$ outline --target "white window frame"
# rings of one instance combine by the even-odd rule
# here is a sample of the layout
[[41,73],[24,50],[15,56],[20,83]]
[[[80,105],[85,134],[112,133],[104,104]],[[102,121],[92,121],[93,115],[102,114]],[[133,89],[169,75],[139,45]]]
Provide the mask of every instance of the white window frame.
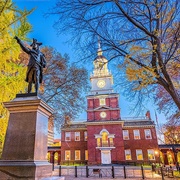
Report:
[[[80,132],[75,132],[75,141],[80,141]],[[76,137],[79,137],[77,140]]]
[[[65,150],[65,160],[71,160],[71,151],[69,150]],[[67,158],[67,152],[69,154],[69,158]]]
[[[123,130],[123,140],[129,140],[129,130]],[[127,134],[126,135],[126,133],[127,133]]]
[[[145,129],[144,131],[145,135],[145,139],[152,139],[151,130],[149,129]],[[149,137],[148,138],[148,136],[149,136]]]
[[[139,129],[135,129],[137,130],[133,130],[134,138],[136,140],[137,140],[141,139],[140,134],[140,133]],[[135,138],[136,136],[140,138]]]
[[113,139],[115,138],[112,137],[107,138],[109,139],[109,145],[110,147],[114,147],[114,140]]
[[106,98],[99,98],[99,102],[100,106],[106,105]]
[[[148,160],[156,160],[155,159],[155,153],[154,149],[147,149],[148,156]],[[153,156],[153,158],[151,159],[149,155],[150,154],[154,155]]]
[[[71,141],[71,132],[65,132],[65,141]],[[69,139],[66,138],[70,137],[69,138]]]
[[87,131],[84,131],[84,141],[87,141]]
[[[75,160],[81,160],[81,151],[79,150],[75,150]],[[77,158],[76,153],[78,153],[79,158]]]
[[[142,149],[136,149],[136,159],[139,160],[143,160],[143,154]],[[138,159],[138,155],[141,154],[142,155],[142,159]]]
[[[125,152],[125,159],[127,160],[132,160],[131,151],[130,149],[127,149],[123,152]],[[130,159],[127,159],[126,156],[126,155],[130,155]]]

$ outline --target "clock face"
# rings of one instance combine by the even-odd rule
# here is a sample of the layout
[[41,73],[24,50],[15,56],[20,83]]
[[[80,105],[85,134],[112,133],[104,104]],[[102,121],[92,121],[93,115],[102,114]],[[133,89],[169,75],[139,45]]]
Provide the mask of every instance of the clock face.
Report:
[[107,114],[105,113],[107,112],[101,112],[100,114],[101,118],[105,118]]
[[100,88],[103,88],[106,84],[104,80],[100,80],[97,82],[97,86]]

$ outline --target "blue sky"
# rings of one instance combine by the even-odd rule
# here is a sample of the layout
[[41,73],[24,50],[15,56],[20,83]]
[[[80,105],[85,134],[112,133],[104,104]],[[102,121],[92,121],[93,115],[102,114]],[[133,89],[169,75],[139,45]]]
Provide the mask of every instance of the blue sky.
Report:
[[[35,38],[40,42],[42,42],[44,46],[51,46],[55,48],[62,54],[67,53],[70,57],[71,60],[76,60],[73,51],[73,47],[72,47],[66,43],[65,43],[67,39],[68,35],[57,35],[57,33],[53,27],[54,22],[55,20],[55,16],[51,16],[47,18],[44,17],[44,13],[48,12],[48,9],[53,7],[56,1],[57,0],[11,0],[21,9],[27,9],[29,10],[35,7],[36,7],[36,9],[32,14],[28,16],[28,20],[31,24],[33,26],[33,30],[28,35],[29,38]],[[128,109],[129,104],[125,99],[124,97],[120,95],[120,99],[121,117],[129,117],[133,115],[129,115],[129,107]],[[161,114],[156,113],[158,114],[158,118],[160,122],[165,122],[165,117]],[[151,117],[155,120],[155,115],[154,108],[150,108],[151,113]],[[85,119],[86,117],[86,113],[82,113],[79,118],[80,119]],[[89,72],[90,74],[92,71],[92,67],[90,67]],[[150,103],[149,106],[153,107]]]
[[63,54],[67,52],[70,56],[72,51],[70,46],[69,46],[65,43],[66,39],[66,36],[64,35],[57,36],[57,34],[54,28],[53,29],[54,17],[50,16],[52,17],[45,18],[44,15],[48,10],[50,8],[55,4],[56,0],[11,0],[16,3],[17,6],[21,9],[25,9],[29,10],[35,7],[36,9],[33,13],[28,16],[28,20],[31,24],[33,27],[33,28],[32,32],[28,34],[29,39],[30,38],[34,38],[38,39],[38,41],[43,43],[44,46],[50,46],[54,47]]

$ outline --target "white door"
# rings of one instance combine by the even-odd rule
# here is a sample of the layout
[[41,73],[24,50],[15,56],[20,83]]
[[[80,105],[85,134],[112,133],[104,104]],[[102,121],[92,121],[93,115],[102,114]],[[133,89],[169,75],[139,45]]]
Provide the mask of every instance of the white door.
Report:
[[109,150],[101,150],[101,163],[104,164],[111,164],[111,151]]

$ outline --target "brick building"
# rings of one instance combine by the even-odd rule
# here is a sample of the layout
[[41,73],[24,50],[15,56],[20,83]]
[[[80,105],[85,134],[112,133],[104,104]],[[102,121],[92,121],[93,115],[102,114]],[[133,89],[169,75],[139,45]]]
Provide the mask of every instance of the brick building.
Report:
[[93,164],[105,164],[118,163],[122,164],[127,163],[146,163],[158,161],[159,156],[157,158],[154,151],[158,151],[158,147],[155,126],[154,122],[151,119],[148,111],[144,119],[123,120],[120,115],[119,98],[119,94],[113,92],[113,77],[108,68],[108,60],[102,55],[102,51],[99,45],[97,56],[94,61],[94,71],[90,78],[91,84],[91,90],[87,98],[87,121],[83,122],[75,122],[65,121],[61,129],[61,164],[68,163],[86,163],[90,165]]

